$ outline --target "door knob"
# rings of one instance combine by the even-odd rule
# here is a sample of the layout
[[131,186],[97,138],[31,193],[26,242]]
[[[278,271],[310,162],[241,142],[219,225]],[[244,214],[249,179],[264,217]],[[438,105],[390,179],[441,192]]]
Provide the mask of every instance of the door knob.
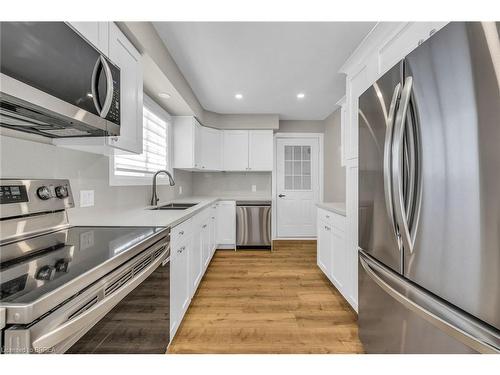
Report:
[[283,194],[280,194],[277,196],[281,198],[284,197],[286,196]]

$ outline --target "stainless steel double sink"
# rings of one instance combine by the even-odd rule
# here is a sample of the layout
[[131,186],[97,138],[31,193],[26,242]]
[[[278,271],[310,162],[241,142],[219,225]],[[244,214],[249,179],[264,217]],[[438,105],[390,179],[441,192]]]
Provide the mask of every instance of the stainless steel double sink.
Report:
[[171,203],[169,204],[168,204],[152,208],[150,209],[153,210],[184,210],[192,207],[198,204],[199,203]]

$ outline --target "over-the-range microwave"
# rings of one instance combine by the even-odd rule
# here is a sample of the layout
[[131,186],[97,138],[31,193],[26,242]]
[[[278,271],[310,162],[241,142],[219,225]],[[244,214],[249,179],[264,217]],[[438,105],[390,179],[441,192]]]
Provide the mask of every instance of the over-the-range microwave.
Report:
[[120,135],[120,69],[65,22],[0,22],[0,126],[53,138]]

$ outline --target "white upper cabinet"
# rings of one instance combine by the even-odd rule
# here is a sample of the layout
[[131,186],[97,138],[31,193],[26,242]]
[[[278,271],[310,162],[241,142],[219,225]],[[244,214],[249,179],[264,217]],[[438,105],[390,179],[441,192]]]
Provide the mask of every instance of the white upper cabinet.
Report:
[[244,171],[248,170],[248,155],[249,149],[248,134],[248,130],[227,130],[223,132],[223,153],[224,157],[223,168],[226,171]]
[[201,127],[201,159],[202,169],[205,170],[218,171],[222,169],[222,132],[216,129],[205,127]]
[[109,52],[109,45],[108,41],[109,35],[109,22],[67,22],[72,27],[93,45],[105,55],[108,56]]
[[273,165],[273,130],[220,130],[203,126],[192,116],[179,116],[174,118],[174,168],[197,171],[272,171]]
[[180,116],[174,118],[174,168],[180,169],[200,171],[220,171],[222,168],[222,134],[220,130],[205,127],[200,125],[198,121],[192,116]]
[[224,165],[223,167],[225,171],[272,171],[273,165],[273,130],[224,130]]
[[96,153],[109,155],[115,150],[138,154],[142,153],[143,143],[143,125],[142,121],[143,103],[143,76],[141,55],[113,22],[73,22],[69,24],[120,68],[120,135],[111,137],[59,138],[52,141],[56,145]]
[[120,135],[117,137],[108,137],[107,140],[109,145],[115,148],[139,154],[142,153],[143,145],[143,128],[142,124],[143,110],[143,78],[141,58],[140,54],[114,23],[110,23],[109,34],[109,59],[120,68],[120,112],[121,116],[120,127]]
[[271,171],[273,167],[273,130],[251,130],[249,133],[249,154],[248,169],[254,171]]

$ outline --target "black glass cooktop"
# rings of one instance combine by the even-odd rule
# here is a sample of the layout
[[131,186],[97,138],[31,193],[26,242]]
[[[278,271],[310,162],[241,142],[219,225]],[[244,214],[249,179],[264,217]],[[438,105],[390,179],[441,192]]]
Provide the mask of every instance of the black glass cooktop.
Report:
[[52,292],[66,283],[86,273],[115,258],[120,259],[128,252],[165,230],[165,228],[143,227],[71,227],[66,229],[16,242],[0,247],[0,303],[19,303],[23,304],[33,302],[45,294]]

